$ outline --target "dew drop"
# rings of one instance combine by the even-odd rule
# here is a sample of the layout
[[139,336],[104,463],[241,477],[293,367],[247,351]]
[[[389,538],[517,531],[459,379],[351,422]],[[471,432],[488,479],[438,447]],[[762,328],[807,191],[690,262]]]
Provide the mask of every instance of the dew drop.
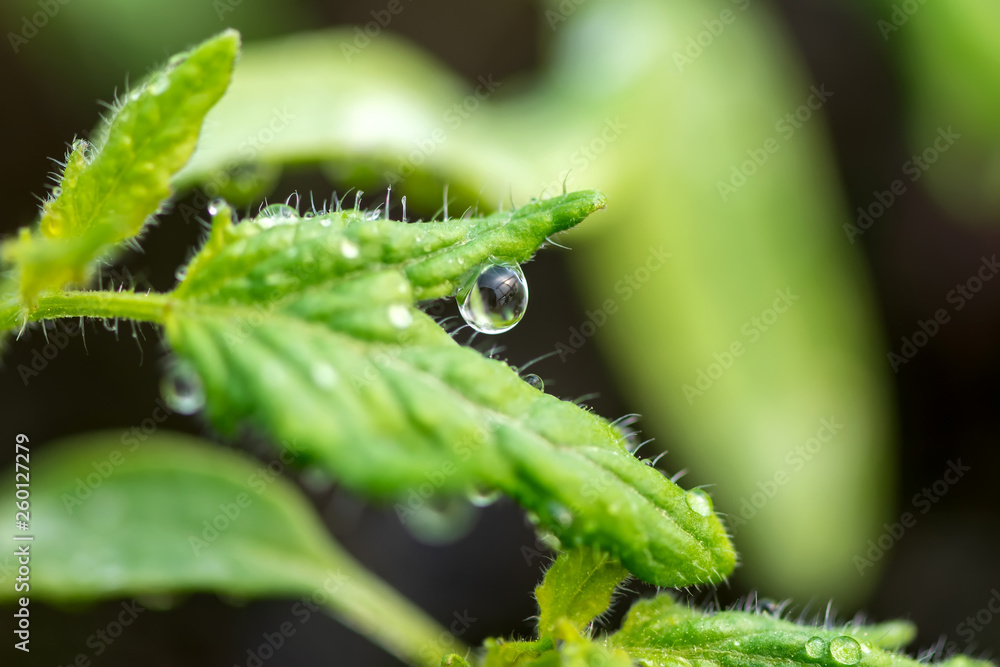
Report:
[[353,259],[359,256],[360,249],[356,244],[346,239],[341,240],[340,248],[341,254],[348,259]]
[[711,498],[706,492],[700,489],[692,489],[687,492],[685,496],[686,503],[691,510],[700,515],[706,517],[710,516],[713,512],[713,504]]
[[547,511],[558,524],[563,527],[567,527],[571,525],[574,518],[572,512],[564,506],[558,503],[550,503],[547,507]]
[[272,204],[262,209],[255,221],[261,228],[268,229],[278,225],[294,223],[298,219],[298,214],[297,210],[286,204]]
[[225,200],[221,197],[217,197],[209,201],[207,208],[208,214],[214,217],[219,214],[223,208],[225,208],[226,204]]
[[407,306],[400,304],[393,304],[388,309],[388,318],[393,327],[400,329],[408,328],[413,322],[413,318],[412,314]]
[[530,386],[539,390],[540,391],[544,391],[544,382],[541,377],[535,374],[525,374],[522,379]]
[[528,300],[528,290],[527,283],[519,266],[515,264],[490,264],[481,269],[475,279],[459,295],[461,302],[460,311],[465,321],[475,330],[487,334],[499,334],[511,329],[522,319]]
[[429,499],[425,504],[408,515],[404,520],[404,525],[413,537],[426,544],[439,545],[453,543],[468,534],[473,527],[478,516],[477,509],[462,498],[451,497],[442,499]]
[[168,88],[169,82],[168,78],[164,75],[160,74],[155,77],[149,84],[149,90],[153,95],[158,96],[165,92]]
[[160,390],[162,398],[173,411],[181,414],[188,415],[196,413],[204,406],[205,400],[204,391],[201,380],[194,368],[187,361],[178,360],[168,366],[161,380]]
[[842,665],[855,665],[860,661],[862,652],[860,644],[854,639],[848,636],[841,636],[834,639],[830,642],[830,654],[836,662]]
[[175,272],[175,280],[182,281],[186,278],[188,270],[188,265],[184,265],[177,268]]
[[805,651],[808,656],[813,659],[821,659],[825,654],[827,646],[825,640],[817,636],[808,639],[805,645]]
[[492,505],[500,498],[501,494],[500,490],[483,487],[473,486],[468,489],[466,493],[466,497],[471,504],[477,507],[486,507]]

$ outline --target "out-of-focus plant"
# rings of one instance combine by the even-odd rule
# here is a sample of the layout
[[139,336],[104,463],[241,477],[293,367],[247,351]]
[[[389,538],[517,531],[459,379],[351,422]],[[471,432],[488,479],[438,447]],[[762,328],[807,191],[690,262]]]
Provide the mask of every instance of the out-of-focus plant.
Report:
[[[1000,23],[1000,5],[990,0],[956,0],[952,2],[929,2],[918,0],[885,0],[875,3],[862,3],[875,33],[891,51],[907,91],[908,129],[913,167],[907,177],[912,180],[924,179],[939,201],[958,217],[975,220],[994,218],[1000,209],[1000,52],[995,30]],[[949,143],[941,140],[942,130],[954,139]]]

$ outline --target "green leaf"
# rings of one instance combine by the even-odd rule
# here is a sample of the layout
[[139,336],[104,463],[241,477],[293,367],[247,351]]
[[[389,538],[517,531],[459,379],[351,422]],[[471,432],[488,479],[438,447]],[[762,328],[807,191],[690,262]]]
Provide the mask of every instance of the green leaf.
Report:
[[44,205],[38,231],[23,230],[20,236],[2,247],[3,258],[14,264],[19,273],[19,293],[23,307],[33,308],[41,291],[88,280],[96,260],[120,243],[136,236],[171,194],[170,178],[185,164],[193,152],[205,115],[226,90],[239,47],[239,35],[234,31],[226,31],[184,54],[179,54],[114,105],[106,121],[95,131],[93,142],[75,141],[59,184]]
[[485,641],[487,652],[482,667],[632,667],[634,663],[625,652],[619,649],[609,648],[583,637],[568,635],[567,639],[554,648],[542,648],[538,643],[508,642],[493,639]]
[[[696,664],[706,667],[772,667],[776,665],[803,667],[916,667],[923,663],[888,649],[898,648],[899,639],[911,637],[914,629],[907,623],[893,623],[871,626],[848,624],[838,628],[797,624],[763,612],[737,611],[703,612],[679,603],[666,593],[637,602],[630,610],[621,629],[606,640],[606,646],[625,650],[637,663],[655,667],[678,667]],[[972,664],[986,667],[990,663],[959,657],[941,664],[955,665]]]
[[628,575],[627,571],[604,551],[591,548],[575,548],[561,554],[547,572],[542,583],[536,588],[535,595],[540,610],[539,635],[542,640],[556,636],[558,622],[566,619],[577,632],[583,633],[592,620],[608,609],[614,590]]
[[[349,210],[299,218],[284,210],[233,226],[226,206],[217,213],[205,251],[194,258],[164,313],[167,342],[196,370],[204,386],[209,418],[226,433],[245,422],[297,447],[353,489],[387,497],[399,497],[432,479],[442,494],[496,488],[517,499],[540,523],[568,544],[601,545],[639,577],[666,586],[722,580],[734,567],[735,556],[719,520],[705,502],[691,504],[689,494],[627,452],[622,433],[599,416],[530,387],[507,365],[460,346],[412,302],[455,293],[485,262],[525,262],[551,234],[571,227],[605,203],[601,193],[580,191],[484,218],[405,224]],[[396,508],[405,521],[408,509],[400,503]]]
[[[892,491],[893,405],[883,342],[861,257],[842,228],[852,221],[832,180],[832,159],[820,110],[799,128],[785,122],[821,85],[798,72],[780,25],[761,4],[695,0],[590,0],[566,16],[556,1],[548,2],[543,31],[555,26],[545,69],[534,84],[514,90],[503,86],[454,126],[443,118],[465,94],[452,75],[395,40],[376,39],[351,63],[337,50],[354,37],[350,30],[252,46],[236,71],[235,96],[212,111],[218,130],[200,147],[184,182],[209,181],[240,155],[240,142],[260,131],[274,114],[275,100],[258,92],[272,90],[295,120],[255,157],[270,168],[302,162],[349,163],[351,177],[414,168],[404,185],[408,196],[439,196],[435,178],[484,190],[482,202],[554,191],[566,180],[575,188],[600,187],[615,204],[603,219],[576,232],[570,263],[586,311],[608,317],[594,336],[650,432],[670,435],[679,466],[716,485],[718,506],[733,517],[748,575],[776,596],[835,596],[843,602],[859,599],[875,577],[859,577],[851,559],[882,529]],[[725,11],[733,12],[733,25],[692,63],[681,62],[689,39]],[[735,193],[723,200],[719,189],[770,138],[780,146]],[[787,289],[802,298],[765,331],[751,323]],[[809,461],[797,454],[830,418],[844,428]],[[759,509],[750,500],[777,475],[788,482]],[[334,96],[331,85],[309,87],[287,74],[344,85],[352,94]],[[725,368],[710,366],[726,360],[734,342],[745,352]],[[564,339],[549,342],[571,362]],[[378,133],[372,117],[386,120]]]
[[[325,607],[399,656],[416,659],[436,644],[442,630],[383,583],[372,576],[332,541],[311,507],[293,486],[274,473],[274,463],[284,467],[295,459],[292,451],[267,465],[185,435],[159,433],[141,441],[127,433],[107,432],[74,437],[48,446],[32,459],[31,529],[34,542],[10,542],[14,546],[31,545],[31,598],[61,602],[113,597],[205,591],[242,596],[306,596],[310,602]],[[12,587],[3,587],[0,597],[17,597]],[[419,658],[425,664],[435,664],[442,651],[433,658]]]

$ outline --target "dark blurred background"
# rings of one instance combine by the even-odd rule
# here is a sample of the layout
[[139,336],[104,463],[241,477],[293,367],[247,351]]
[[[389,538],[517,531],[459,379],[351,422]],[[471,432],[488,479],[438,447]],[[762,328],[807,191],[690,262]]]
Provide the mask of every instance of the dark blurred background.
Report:
[[[910,618],[920,626],[917,648],[928,648],[945,636],[963,649],[988,655],[1000,649],[1000,617],[977,632],[970,646],[959,632],[964,619],[981,612],[1000,587],[1000,512],[995,475],[1000,459],[997,443],[1000,354],[1000,285],[989,285],[893,379],[901,428],[896,506],[902,510],[956,458],[973,469],[890,551],[872,595],[857,608],[838,609],[845,618],[862,611],[875,619]],[[460,638],[473,645],[490,636],[530,632],[535,611],[531,593],[547,560],[537,555],[534,535],[517,506],[504,501],[480,511],[472,531],[454,543],[429,547],[407,532],[390,509],[375,507],[340,489],[306,486],[334,535],[366,565],[447,626],[458,615],[474,620]],[[109,33],[107,51],[101,51],[102,30],[123,31],[95,19],[85,44],[73,44],[53,26],[23,47],[31,57],[0,47],[4,163],[0,194],[6,203],[0,229],[6,235],[34,220],[51,172],[73,135],[84,135],[125,74],[114,46],[128,41]],[[885,45],[869,22],[840,3],[815,0],[781,0],[775,5],[799,51],[810,80],[827,82],[838,93],[824,109],[837,161],[838,177],[851,210],[866,204],[894,178],[912,151],[902,130],[903,95]],[[37,448],[58,437],[95,429],[124,429],[151,414],[164,352],[155,329],[143,326],[137,345],[127,325],[116,334],[92,322],[39,375],[25,384],[14,369],[29,362],[42,337],[37,329],[6,345],[0,395],[4,442],[25,431]],[[97,665],[247,665],[247,652],[288,618],[293,600],[247,601],[197,595],[173,600],[139,601],[153,607],[98,657],[87,639],[116,618],[119,601],[70,610],[33,603],[33,664],[69,665],[82,652]],[[942,306],[945,296],[979,260],[1000,250],[997,220],[959,221],[949,218],[918,185],[859,240],[873,278],[878,307],[889,341],[912,334],[915,322]],[[404,12],[391,29],[417,43],[473,82],[482,71],[502,77],[536,68],[544,43],[540,10],[531,2],[472,3],[455,1],[425,2],[420,11]],[[130,45],[129,63],[153,63],[230,23],[242,30],[246,42],[301,30],[367,22],[372,3],[299,1],[275,21],[246,2],[221,22],[207,1],[200,9],[201,30],[166,18],[160,39]],[[504,357],[517,366],[549,351],[581,317],[562,252],[555,249],[524,268],[532,290],[532,307],[522,324],[501,339]],[[328,617],[318,617],[305,624],[266,665],[397,664],[383,652]],[[545,379],[550,392],[568,398],[597,393],[589,402],[598,414],[613,418],[631,411],[595,345],[585,345],[569,364],[542,360],[531,369]],[[202,229],[170,213],[146,237],[144,254],[132,254],[123,261],[140,285],[165,290]],[[294,190],[330,193],[330,183],[317,171],[302,169],[287,173],[275,191],[279,200]],[[695,601],[728,604],[756,590],[740,573],[721,590],[691,592]],[[198,418],[174,415],[167,427],[198,434],[212,434]],[[822,613],[826,599],[802,599],[792,605]],[[21,22],[7,11],[0,33],[7,34]],[[85,12],[84,0],[77,0],[63,11]],[[141,65],[128,74],[135,79],[145,73]]]

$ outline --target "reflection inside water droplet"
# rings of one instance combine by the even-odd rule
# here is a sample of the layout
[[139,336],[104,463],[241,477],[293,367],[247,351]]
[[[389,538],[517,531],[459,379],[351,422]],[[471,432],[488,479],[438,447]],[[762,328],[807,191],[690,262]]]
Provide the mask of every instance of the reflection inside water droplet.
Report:
[[710,496],[704,491],[700,489],[692,489],[686,493],[685,499],[688,506],[691,510],[700,515],[706,517],[710,516],[713,512],[713,504]]
[[517,264],[490,264],[482,268],[471,283],[459,293],[460,311],[465,321],[476,331],[489,334],[498,334],[510,330],[520,321],[524,314],[528,299],[528,286],[522,271]]
[[183,360],[176,360],[166,368],[161,380],[160,389],[162,398],[173,411],[182,414],[188,415],[196,413],[204,406],[205,400],[204,391],[201,380],[191,364]]

